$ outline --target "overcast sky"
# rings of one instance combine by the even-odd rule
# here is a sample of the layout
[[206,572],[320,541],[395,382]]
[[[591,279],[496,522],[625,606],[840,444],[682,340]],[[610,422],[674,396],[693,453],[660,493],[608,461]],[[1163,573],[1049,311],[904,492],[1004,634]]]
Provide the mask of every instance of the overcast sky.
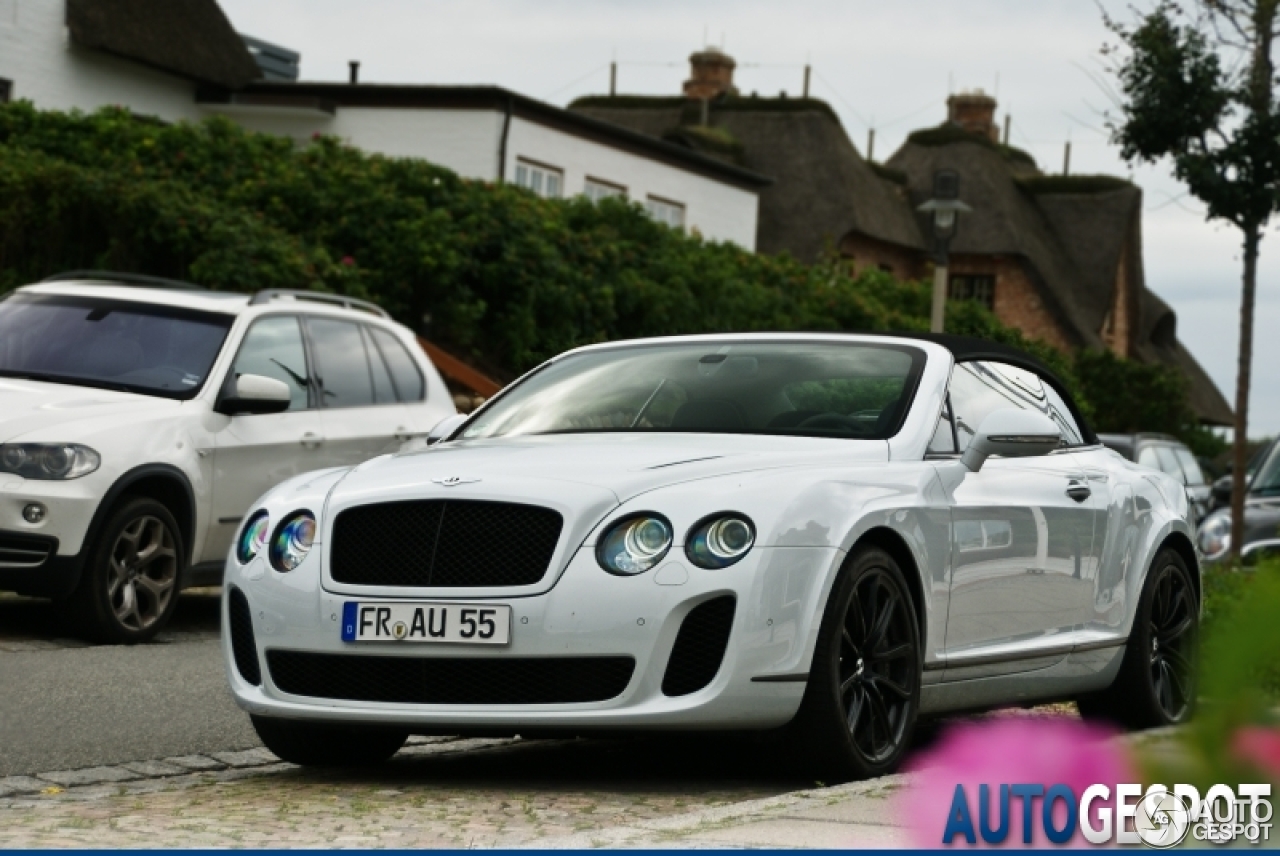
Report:
[[[1144,242],[1147,284],[1178,311],[1178,334],[1234,404],[1240,282],[1240,235],[1228,226],[1204,222],[1203,207],[1169,176],[1168,165],[1130,169],[1107,141],[1104,125],[1110,101],[1099,48],[1109,39],[1097,4],[1088,0],[903,0],[891,3],[862,0],[740,0],[713,2],[614,0],[219,0],[238,30],[301,51],[303,79],[345,80],[348,60],[360,60],[362,82],[496,84],[562,106],[577,96],[607,92],[609,62],[617,60],[620,93],[676,95],[688,73],[687,56],[706,42],[720,45],[739,62],[735,81],[743,92],[800,94],[805,62],[813,64],[812,94],[829,102],[864,155],[869,127],[876,127],[875,157],[883,161],[914,128],[940,123],[949,91],[980,88],[997,95],[999,116],[1012,114],[1012,143],[1030,152],[1046,172],[1062,171],[1064,143],[1072,142],[1071,172],[1129,175],[1145,189]],[[1280,433],[1280,239],[1278,218],[1264,243],[1259,280],[1251,435]],[[1103,0],[1102,6],[1123,17],[1129,15],[1127,0]]]

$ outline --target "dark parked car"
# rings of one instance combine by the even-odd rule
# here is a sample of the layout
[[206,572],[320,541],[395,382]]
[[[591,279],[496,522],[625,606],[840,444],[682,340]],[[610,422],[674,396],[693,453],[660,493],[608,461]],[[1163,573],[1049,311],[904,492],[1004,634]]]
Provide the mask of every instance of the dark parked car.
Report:
[[1194,517],[1197,522],[1203,519],[1211,509],[1211,488],[1197,460],[1188,447],[1172,436],[1158,433],[1138,433],[1134,434],[1101,434],[1097,437],[1105,445],[1138,464],[1167,473],[1180,481],[1185,485],[1195,511]]
[[[1247,471],[1248,489],[1246,494],[1244,542],[1241,551],[1242,559],[1248,564],[1266,555],[1280,555],[1280,438],[1262,449]],[[1209,514],[1199,527],[1198,536],[1199,547],[1209,562],[1224,558],[1230,549],[1231,516],[1229,507],[1221,507]],[[1215,499],[1227,506],[1231,487],[1231,476],[1226,476],[1214,485]]]

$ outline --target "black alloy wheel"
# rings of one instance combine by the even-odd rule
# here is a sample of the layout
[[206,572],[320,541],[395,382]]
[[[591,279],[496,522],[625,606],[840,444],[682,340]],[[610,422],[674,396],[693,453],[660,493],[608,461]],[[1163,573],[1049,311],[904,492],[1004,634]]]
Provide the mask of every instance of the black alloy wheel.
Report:
[[1199,616],[1199,600],[1185,561],[1176,551],[1166,548],[1157,555],[1144,586],[1119,673],[1112,685],[1102,692],[1078,699],[1078,705],[1084,717],[1109,720],[1133,729],[1179,724],[1191,719],[1196,705]]
[[79,583],[68,604],[77,624],[77,631],[95,641],[119,644],[132,644],[150,640],[167,624],[176,606],[186,559],[184,539],[174,517],[162,503],[145,497],[128,497],[121,501],[108,517],[91,549]]
[[814,773],[827,782],[873,777],[891,772],[900,762],[910,742],[919,707],[922,649],[916,611],[901,569],[890,555],[876,547],[856,550],[837,579],[823,619],[805,696],[800,711],[790,727],[796,739],[803,744]]

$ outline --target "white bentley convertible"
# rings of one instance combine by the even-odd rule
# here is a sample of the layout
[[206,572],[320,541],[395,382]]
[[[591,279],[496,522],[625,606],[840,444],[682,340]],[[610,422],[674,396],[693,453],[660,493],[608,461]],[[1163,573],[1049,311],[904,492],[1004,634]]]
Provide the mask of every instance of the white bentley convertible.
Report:
[[366,763],[387,758],[413,733],[594,733],[615,731],[784,729],[828,780],[881,774],[900,762],[918,715],[1075,698],[1084,713],[1140,727],[1184,721],[1194,706],[1200,579],[1184,486],[1165,475],[1137,467],[1099,445],[1059,382],[1024,354],[992,343],[944,337],[771,334],[672,338],[591,346],[563,354],[526,375],[474,414],[441,427],[442,442],[349,468],[316,472],[284,483],[257,502],[226,564],[223,638],[231,686],[267,746],[285,759],[306,764]]

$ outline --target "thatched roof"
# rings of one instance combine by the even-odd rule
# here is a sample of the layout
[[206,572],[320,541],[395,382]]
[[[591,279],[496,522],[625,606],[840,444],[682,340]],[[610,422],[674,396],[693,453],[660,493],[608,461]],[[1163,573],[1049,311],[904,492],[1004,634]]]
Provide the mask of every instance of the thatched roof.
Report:
[[813,261],[852,230],[909,249],[924,249],[901,185],[882,175],[859,154],[829,106],[816,99],[723,97],[709,103],[709,127],[701,127],[701,103],[682,98],[622,97],[586,97],[571,104],[569,110],[688,146],[773,178],[775,183],[761,193],[756,248],[765,253],[787,252],[804,261]]
[[79,45],[109,53],[198,82],[236,89],[261,76],[257,64],[215,0],[66,0],[66,20],[73,41]]

